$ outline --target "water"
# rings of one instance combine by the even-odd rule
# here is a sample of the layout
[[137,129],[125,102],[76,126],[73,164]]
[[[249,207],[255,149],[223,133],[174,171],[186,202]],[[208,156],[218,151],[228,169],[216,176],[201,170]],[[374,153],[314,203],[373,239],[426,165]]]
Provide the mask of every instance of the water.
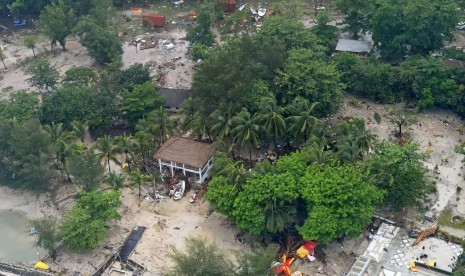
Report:
[[45,256],[45,251],[34,246],[34,235],[30,235],[30,229],[29,222],[23,213],[14,211],[0,210],[0,258],[5,258],[13,261],[17,261],[27,263],[33,263],[39,260],[39,258]]

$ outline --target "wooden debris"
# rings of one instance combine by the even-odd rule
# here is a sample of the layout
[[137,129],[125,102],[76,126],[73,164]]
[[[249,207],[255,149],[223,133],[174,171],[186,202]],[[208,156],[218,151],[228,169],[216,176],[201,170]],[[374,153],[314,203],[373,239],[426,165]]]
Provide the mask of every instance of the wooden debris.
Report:
[[426,238],[435,234],[438,228],[438,226],[436,225],[424,229],[418,232],[418,235],[415,241],[412,246],[418,245],[422,240],[426,239]]

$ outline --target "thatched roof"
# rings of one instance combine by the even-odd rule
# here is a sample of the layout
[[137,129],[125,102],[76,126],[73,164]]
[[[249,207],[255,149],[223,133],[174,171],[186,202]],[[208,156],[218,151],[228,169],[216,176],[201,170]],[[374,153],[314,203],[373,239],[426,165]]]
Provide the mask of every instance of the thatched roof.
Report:
[[212,145],[210,144],[200,142],[181,138],[177,137],[170,137],[161,147],[155,154],[155,158],[174,162],[178,164],[184,164],[193,167],[197,168],[201,168],[207,163],[209,159],[213,154],[214,149]]

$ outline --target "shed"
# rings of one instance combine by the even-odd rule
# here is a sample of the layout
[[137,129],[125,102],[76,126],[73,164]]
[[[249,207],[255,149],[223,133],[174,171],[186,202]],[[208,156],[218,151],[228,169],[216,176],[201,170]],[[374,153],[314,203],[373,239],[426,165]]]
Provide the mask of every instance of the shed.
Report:
[[190,91],[191,90],[175,89],[174,89],[158,87],[157,90],[165,99],[165,107],[171,111],[175,111],[179,109],[180,108],[183,101],[188,98]]
[[181,173],[186,176],[195,179],[195,182],[199,183],[203,183],[208,176],[208,174],[213,162],[213,157],[214,149],[212,145],[205,143],[186,139],[177,137],[170,137],[160,148],[156,153],[154,157],[158,160],[159,168],[160,172],[164,175],[168,174],[172,176]]
[[335,50],[339,52],[347,52],[361,54],[366,54],[370,53],[373,47],[373,46],[372,42],[366,41],[356,40],[344,39],[340,39],[337,45]]
[[146,26],[150,24],[150,22],[155,26],[160,27],[164,27],[166,23],[165,20],[165,16],[157,14],[143,14],[142,17],[141,22],[143,26]]

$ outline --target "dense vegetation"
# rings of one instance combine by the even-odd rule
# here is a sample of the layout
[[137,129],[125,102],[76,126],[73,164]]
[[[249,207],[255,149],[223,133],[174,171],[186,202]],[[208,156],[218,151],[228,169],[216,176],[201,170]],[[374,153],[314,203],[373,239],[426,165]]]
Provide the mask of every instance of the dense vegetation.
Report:
[[[118,219],[119,189],[126,185],[138,188],[158,176],[147,172],[144,165],[151,165],[154,150],[171,135],[189,132],[199,140],[213,140],[218,149],[206,197],[217,210],[235,221],[239,228],[260,236],[277,235],[295,229],[305,239],[312,239],[324,244],[346,235],[355,236],[363,232],[378,207],[389,207],[394,210],[421,205],[424,197],[434,189],[426,176],[426,169],[421,161],[426,157],[415,142],[397,143],[377,140],[360,119],[355,118],[329,123],[326,119],[338,111],[345,91],[384,103],[411,102],[420,110],[435,107],[448,108],[465,117],[465,70],[445,67],[440,57],[429,56],[443,47],[458,19],[453,1],[336,1],[338,9],[346,15],[347,28],[354,37],[370,30],[382,60],[371,58],[363,59],[351,54],[332,54],[338,33],[337,28],[329,25],[329,15],[323,11],[318,14],[316,26],[309,30],[296,20],[299,8],[286,2],[276,6],[278,15],[267,17],[259,30],[250,25],[242,26],[240,12],[225,20],[226,27],[220,32],[225,43],[217,46],[212,28],[217,18],[217,7],[209,2],[199,8],[198,19],[185,38],[192,43],[191,57],[202,60],[195,71],[191,97],[184,102],[180,120],[173,120],[163,107],[164,101],[150,77],[150,69],[140,64],[121,70],[122,43],[108,23],[105,10],[112,6],[110,1],[47,1],[5,0],[0,2],[1,13],[9,3],[16,14],[28,12],[40,15],[42,32],[50,39],[52,48],[60,44],[65,51],[66,38],[74,33],[102,68],[97,74],[92,68],[72,68],[61,77],[56,67],[45,59],[35,59],[27,70],[32,76],[29,82],[43,93],[43,101],[24,91],[15,91],[8,100],[0,100],[0,177],[7,185],[39,191],[55,189],[60,184],[50,180],[54,178],[62,182],[72,179],[81,191],[76,205],[61,222],[45,220],[36,224],[52,232],[37,241],[54,255],[57,240],[62,239],[71,250],[86,250],[94,248],[105,238],[109,220]],[[171,257],[179,265],[169,272],[175,275],[191,275],[191,263],[197,263],[201,253],[208,250],[214,260],[223,258],[214,247],[190,239],[186,256],[177,253]],[[254,164],[252,154],[256,148],[269,144],[277,159]],[[402,110],[396,110],[387,118],[399,127],[399,135],[402,139],[402,128],[411,122]],[[199,275],[210,275],[212,269],[233,271],[233,264],[216,262],[217,267],[198,266]],[[111,169],[111,163],[120,164],[116,155],[122,155],[130,173],[118,176]],[[117,137],[103,134],[121,127],[127,134]],[[91,132],[96,139],[95,145],[89,148],[84,144]],[[251,266],[241,269],[252,275],[264,268]],[[34,38],[29,38],[26,46],[34,51]],[[101,193],[104,184],[114,190]],[[245,148],[248,156],[237,156]]]

